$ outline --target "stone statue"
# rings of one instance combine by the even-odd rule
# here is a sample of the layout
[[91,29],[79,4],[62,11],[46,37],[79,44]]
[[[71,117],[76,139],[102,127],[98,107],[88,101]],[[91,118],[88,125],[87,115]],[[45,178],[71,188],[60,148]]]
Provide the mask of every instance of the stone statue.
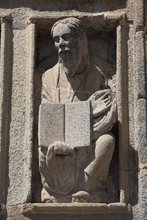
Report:
[[[110,132],[117,120],[117,116],[115,96],[107,83],[106,77],[98,67],[90,63],[89,58],[87,38],[82,24],[80,20],[74,17],[70,17],[56,22],[53,26],[51,32],[58,54],[58,63],[52,68],[48,70],[43,74],[42,85],[42,103],[50,103],[59,104],[73,103],[87,101],[90,103],[90,114],[91,140],[89,146],[85,147],[74,147],[70,144],[61,140],[55,141],[48,146],[39,146],[39,167],[43,186],[42,195],[42,201],[47,202],[105,202],[105,184],[115,145],[115,138]],[[76,135],[74,141],[76,143]]]

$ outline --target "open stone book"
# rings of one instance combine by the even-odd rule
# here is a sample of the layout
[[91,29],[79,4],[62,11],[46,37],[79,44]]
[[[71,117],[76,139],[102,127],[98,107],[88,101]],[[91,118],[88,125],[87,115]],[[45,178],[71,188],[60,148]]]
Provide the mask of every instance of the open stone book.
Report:
[[62,141],[72,146],[73,147],[85,147],[90,146],[91,139],[90,128],[90,102],[88,101],[81,101],[83,102],[69,103],[65,104],[61,104],[45,103],[40,105],[39,114],[39,130],[38,134],[39,138],[39,146],[48,146],[56,141]]

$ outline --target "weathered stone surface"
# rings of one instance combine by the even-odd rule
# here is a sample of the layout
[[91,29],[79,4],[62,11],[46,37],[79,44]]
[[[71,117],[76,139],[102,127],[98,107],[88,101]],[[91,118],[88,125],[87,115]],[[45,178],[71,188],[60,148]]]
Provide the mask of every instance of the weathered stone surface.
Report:
[[65,105],[65,142],[74,147],[86,147],[90,146],[91,142],[91,134],[90,123],[91,119],[90,114],[90,103],[89,101],[85,101],[83,102],[79,102],[70,104],[70,103]]
[[[28,219],[36,220],[34,219],[40,220],[55,219],[59,220],[60,219],[75,220],[79,219],[80,220],[98,220],[96,219],[105,220],[130,220],[132,219],[131,215],[131,211],[130,207],[125,204],[119,203],[121,204],[114,203],[109,206],[106,204],[73,204],[75,205],[69,204],[35,204],[27,203],[29,204],[19,205],[18,206],[11,208],[13,209],[13,213],[10,217],[9,219],[17,220],[19,217],[19,220],[30,220]],[[121,214],[120,216],[118,213],[118,209]]]
[[[48,146],[56,141],[65,141],[65,142],[73,147],[85,147],[90,145],[91,138],[90,131],[90,119],[91,121],[90,112],[90,104],[89,100],[84,102],[75,103],[69,104],[55,104],[51,103],[49,104],[45,103],[40,105],[39,116],[39,135],[38,133],[39,141],[39,146]],[[75,140],[75,135],[76,137],[76,143]]]
[[135,0],[135,25],[136,31],[143,30],[144,28],[144,12],[143,14],[144,10],[144,1],[142,0]]
[[[1,214],[0,210],[0,218],[12,220],[48,220],[46,219],[55,220],[78,220],[145,220],[147,219],[146,212],[147,201],[146,188],[146,104],[146,56],[145,47],[147,48],[144,37],[147,23],[147,1],[139,0],[121,0],[117,1],[97,0],[92,1],[88,0],[73,0],[51,1],[29,0],[15,1],[1,0],[0,5],[1,29],[1,44],[0,97],[0,176],[0,204],[6,208]],[[118,88],[117,103],[119,110],[119,127],[119,136],[116,128],[114,128],[114,132],[116,139],[116,148],[112,159],[108,181],[109,187],[108,193],[110,198],[116,201],[126,201],[132,204],[132,214],[126,213],[122,214],[120,208],[116,206],[116,213],[105,215],[107,213],[84,215],[84,210],[87,210],[84,204],[76,204],[77,208],[83,206],[83,215],[73,214],[58,214],[54,213],[49,215],[43,214],[25,215],[21,213],[21,207],[16,205],[28,202],[40,202],[41,188],[40,178],[38,168],[38,141],[37,137],[38,127],[38,111],[41,100],[41,76],[48,69],[55,65],[57,61],[57,55],[54,49],[53,42],[49,33],[52,26],[56,21],[67,17],[76,17],[81,20],[86,28],[86,32],[88,36],[90,57],[91,61],[103,70],[103,68],[112,87],[116,81]],[[120,21],[123,23],[125,19],[126,26],[124,27],[125,37],[123,34],[123,44],[120,43],[121,51],[117,51],[117,58],[115,57],[116,43],[116,38],[119,40],[118,36],[116,37],[116,28]],[[117,62],[122,79],[124,80],[120,88],[114,75]],[[85,162],[85,153],[77,148],[76,152]],[[48,211],[47,204],[38,205],[38,209],[44,205]],[[118,145],[118,138],[121,143],[121,151]],[[28,204],[31,210],[32,206]],[[4,26],[10,27],[5,29]]]
[[0,58],[1,63],[0,72],[0,175],[4,177],[0,179],[0,206],[2,206],[2,210],[0,212],[4,213],[3,209],[5,205],[6,201],[7,191],[8,182],[7,178],[8,170],[8,155],[9,149],[8,151],[9,136],[10,120],[11,122],[10,116],[11,112],[10,108],[11,104],[10,105],[11,99],[11,82],[12,76],[11,72],[12,66],[12,60],[10,62],[10,58],[12,59],[12,43],[11,41],[12,35],[10,23],[5,19],[1,19],[1,37]]
[[39,135],[38,133],[39,141],[39,146],[44,146],[48,147],[48,146],[56,141],[64,141],[65,133],[64,135],[65,127],[65,109],[64,105],[60,104],[47,104],[43,103],[45,104],[40,105],[39,116]]
[[[26,93],[25,86],[26,80],[25,71],[26,71],[24,63],[28,62],[27,61],[27,57],[23,55],[27,53],[27,30],[19,31],[21,30],[14,30],[13,35],[13,41],[14,39],[13,48],[14,52],[13,55],[13,76],[12,80],[11,103],[11,120],[9,134],[9,163],[8,174],[9,178],[8,182],[9,188],[8,186],[7,198],[8,204],[12,204],[14,205],[18,203],[23,203],[28,195],[26,188],[26,182],[24,169],[25,163],[24,164],[25,158],[28,154],[27,147],[24,143],[25,132],[25,128],[26,116],[25,118],[26,109],[25,100],[26,102],[25,91]],[[21,49],[20,46],[20,41],[21,43]],[[15,176],[17,172],[17,177]]]
[[43,214],[49,215],[54,214],[58,215],[61,214],[69,214],[76,215],[78,214],[79,216],[85,214],[88,216],[88,215],[97,214],[98,216],[102,214],[108,215],[109,214],[116,214],[120,213],[123,215],[127,214],[131,214],[131,210],[130,205],[128,205],[124,203],[113,203],[109,204],[101,203],[94,204],[96,203],[87,204],[89,203],[81,204],[76,203],[74,204],[50,204],[45,204],[37,203],[39,204],[34,204],[28,203],[30,204],[26,204],[19,206],[22,213],[27,214],[33,215],[38,214],[40,215]]
[[147,164],[142,164],[140,169],[139,178],[140,194],[139,192],[140,208],[139,212],[140,214],[140,220],[141,218],[143,219],[147,219],[147,209],[146,211],[147,205]]

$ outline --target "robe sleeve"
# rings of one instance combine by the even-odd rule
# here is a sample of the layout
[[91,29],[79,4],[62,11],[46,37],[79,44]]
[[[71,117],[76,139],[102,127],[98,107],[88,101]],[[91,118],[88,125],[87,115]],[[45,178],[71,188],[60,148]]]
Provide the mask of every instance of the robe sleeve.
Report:
[[48,81],[49,81],[47,76],[47,72],[45,72],[42,77],[42,94],[41,95],[42,99],[42,103],[52,103],[53,102],[51,92],[51,88],[48,86],[50,86]]

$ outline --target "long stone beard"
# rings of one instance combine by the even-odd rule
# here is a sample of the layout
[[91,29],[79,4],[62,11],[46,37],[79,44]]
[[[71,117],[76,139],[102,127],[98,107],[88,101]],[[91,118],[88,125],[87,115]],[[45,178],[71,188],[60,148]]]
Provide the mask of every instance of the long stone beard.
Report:
[[74,57],[72,56],[70,52],[63,54],[59,56],[59,62],[63,64],[63,66],[65,73],[69,76],[73,77],[76,72],[78,65],[78,60]]

